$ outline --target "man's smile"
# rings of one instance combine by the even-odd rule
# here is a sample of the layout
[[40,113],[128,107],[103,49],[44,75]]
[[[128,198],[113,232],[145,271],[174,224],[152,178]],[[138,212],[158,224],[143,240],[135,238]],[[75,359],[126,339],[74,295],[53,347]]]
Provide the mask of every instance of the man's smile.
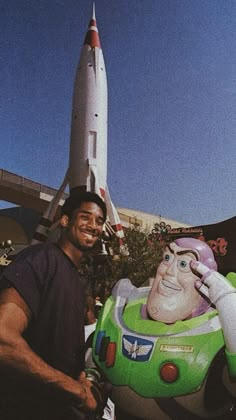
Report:
[[90,239],[91,239],[91,240],[96,238],[98,237],[97,233],[88,231],[81,231],[82,234],[85,238]]

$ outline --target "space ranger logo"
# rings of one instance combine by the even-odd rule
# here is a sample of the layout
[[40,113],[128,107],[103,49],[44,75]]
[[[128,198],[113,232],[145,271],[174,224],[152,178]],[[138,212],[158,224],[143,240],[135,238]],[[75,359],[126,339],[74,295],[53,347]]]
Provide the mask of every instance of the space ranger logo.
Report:
[[153,346],[153,342],[141,338],[128,335],[124,335],[122,339],[122,351],[123,355],[129,359],[136,361],[144,362],[149,360],[152,350]]

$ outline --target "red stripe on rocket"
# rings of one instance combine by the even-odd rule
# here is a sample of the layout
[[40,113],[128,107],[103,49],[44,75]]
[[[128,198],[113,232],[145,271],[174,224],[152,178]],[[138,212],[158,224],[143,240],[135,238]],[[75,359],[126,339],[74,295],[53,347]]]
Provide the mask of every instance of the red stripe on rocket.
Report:
[[108,106],[107,91],[107,81],[105,65],[95,15],[95,9],[93,5],[93,13],[82,49],[80,58],[76,74],[74,87],[71,131],[70,154],[69,164],[70,172],[70,192],[72,193],[77,190],[84,190],[98,193],[105,200],[107,207],[109,220],[115,231],[120,238],[124,236],[119,217],[117,212],[110,198],[107,186],[107,110]]

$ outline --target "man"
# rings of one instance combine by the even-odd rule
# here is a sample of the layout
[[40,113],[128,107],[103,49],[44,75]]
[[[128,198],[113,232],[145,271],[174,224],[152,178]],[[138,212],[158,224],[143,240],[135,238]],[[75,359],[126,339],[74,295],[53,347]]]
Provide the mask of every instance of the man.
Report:
[[106,217],[106,206],[100,197],[92,193],[86,192],[69,197],[62,208],[62,216],[60,220],[62,235],[58,244],[49,243],[34,245],[22,251],[16,259],[4,272],[0,284],[0,418],[10,420],[20,419],[29,420],[48,420],[92,418],[98,407],[98,402],[102,397],[100,388],[86,378],[84,370],[84,331],[85,291],[78,272],[78,267],[84,254],[91,250],[100,238]]

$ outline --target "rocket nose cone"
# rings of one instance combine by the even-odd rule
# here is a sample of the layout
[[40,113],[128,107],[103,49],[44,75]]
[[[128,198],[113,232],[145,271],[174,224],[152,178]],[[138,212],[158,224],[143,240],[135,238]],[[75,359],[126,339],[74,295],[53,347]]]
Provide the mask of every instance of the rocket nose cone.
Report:
[[98,32],[97,24],[95,19],[91,19],[89,26],[88,31],[85,38],[84,44],[91,46],[91,48],[95,48],[96,47],[101,48],[101,45]]

